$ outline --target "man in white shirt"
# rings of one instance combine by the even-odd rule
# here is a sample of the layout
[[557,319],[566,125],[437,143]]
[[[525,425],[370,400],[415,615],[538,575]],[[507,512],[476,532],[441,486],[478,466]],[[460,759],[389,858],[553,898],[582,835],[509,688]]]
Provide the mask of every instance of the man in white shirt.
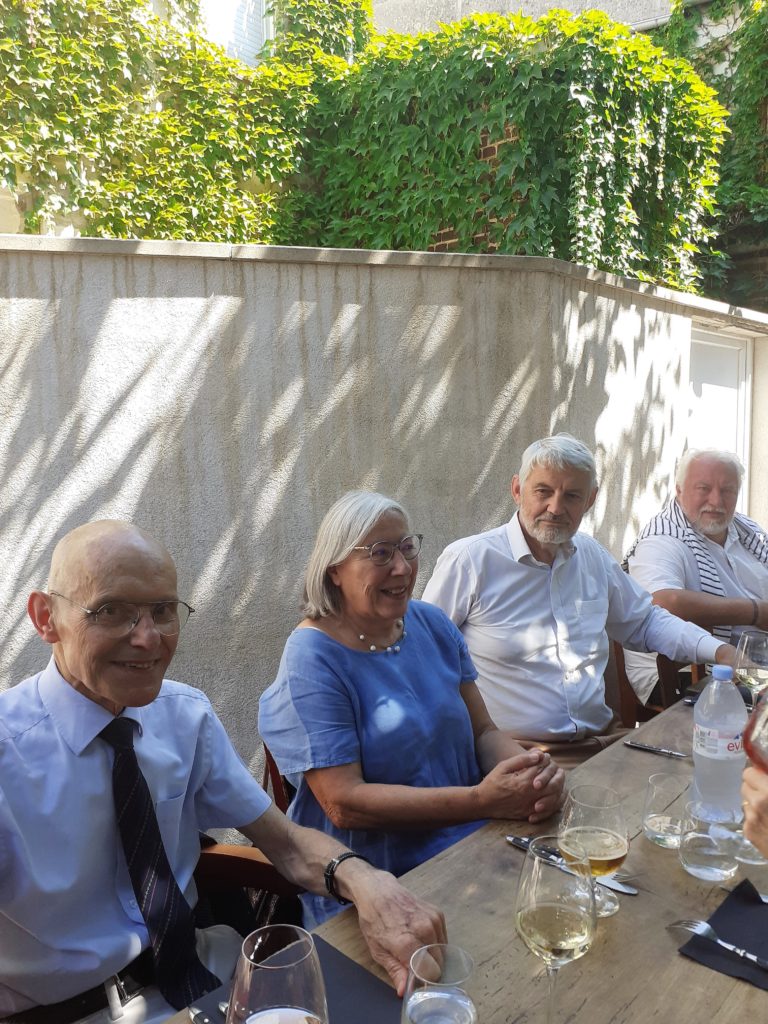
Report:
[[438,911],[412,897],[391,874],[373,869],[332,838],[289,822],[275,807],[239,759],[204,693],[164,678],[191,608],[178,599],[175,565],[165,548],[137,527],[106,520],[81,527],[64,536],[53,553],[48,591],[34,591],[27,602],[32,623],[53,654],[46,669],[0,694],[0,1019],[18,1024],[66,1024],[78,1020],[140,1024],[162,1020],[230,975],[242,940],[229,929],[195,931],[190,909],[196,898],[192,874],[199,855],[199,831],[211,827],[235,827],[262,849],[283,875],[301,887],[355,902],[365,940],[402,992],[411,953],[425,943],[445,941],[444,921]]
[[732,662],[735,651],[701,629],[653,606],[648,595],[623,572],[617,562],[594,539],[576,531],[598,494],[594,458],[584,444],[566,434],[535,441],[524,453],[519,473],[512,478],[511,494],[519,509],[508,524],[450,544],[441,555],[422,598],[440,606],[462,631],[479,674],[477,682],[493,720],[523,743],[549,750],[561,765],[570,768],[618,737],[612,711],[605,701],[604,675],[609,653],[609,637],[635,650],[660,651],[678,660],[696,658]]
[[[631,576],[652,595],[654,604],[712,631],[716,637],[726,641],[746,627],[768,628],[768,546],[763,529],[755,522],[735,512],[744,467],[735,455],[725,451],[692,449],[681,458],[676,472],[676,493],[658,514],[646,524],[627,556],[626,565]],[[656,661],[629,651],[625,658],[628,677],[641,699],[645,699],[657,683]]]

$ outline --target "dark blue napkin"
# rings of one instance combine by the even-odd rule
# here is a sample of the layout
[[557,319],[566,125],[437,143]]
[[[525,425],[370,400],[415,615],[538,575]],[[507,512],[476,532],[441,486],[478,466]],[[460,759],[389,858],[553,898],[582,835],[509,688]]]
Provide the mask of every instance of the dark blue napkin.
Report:
[[[399,1024],[402,1003],[392,988],[358,964],[343,954],[317,935],[313,935],[320,962],[326,990],[330,1024]],[[208,1015],[212,1024],[223,1024],[224,1019],[218,1008],[219,1002],[229,1000],[231,982],[195,1001],[194,1006]]]
[[[764,903],[755,888],[748,880],[744,880],[732,891],[708,920],[721,939],[768,960],[768,904]],[[768,992],[768,971],[720,947],[713,941],[694,934],[680,949],[681,953],[698,962],[728,976],[745,980]]]

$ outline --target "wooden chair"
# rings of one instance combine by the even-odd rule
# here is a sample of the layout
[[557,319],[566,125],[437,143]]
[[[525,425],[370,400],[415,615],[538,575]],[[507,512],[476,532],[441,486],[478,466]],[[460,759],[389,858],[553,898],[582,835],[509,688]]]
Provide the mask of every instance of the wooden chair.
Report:
[[264,760],[265,758],[262,786],[267,792],[271,792],[274,803],[284,814],[287,810],[289,805],[295,794],[295,789],[280,772],[278,767],[267,745],[263,742]]
[[613,641],[613,650],[619,693],[619,716],[624,727],[633,728],[636,724],[648,721],[682,698],[680,670],[690,667],[692,683],[700,681],[705,672],[705,666],[672,661],[663,655],[657,655],[657,667],[659,683],[648,702],[644,704],[640,701],[630,683],[626,672],[623,649],[619,641]]
[[[262,925],[272,922],[301,923],[300,905],[297,897],[303,891],[281,875],[261,850],[253,846],[220,843],[201,833],[201,853],[194,875],[200,898],[196,912],[198,926],[216,923],[228,923],[244,935]],[[265,746],[265,766],[262,784],[264,789],[271,792],[276,806],[284,812],[290,801],[290,787],[280,774],[272,755]]]

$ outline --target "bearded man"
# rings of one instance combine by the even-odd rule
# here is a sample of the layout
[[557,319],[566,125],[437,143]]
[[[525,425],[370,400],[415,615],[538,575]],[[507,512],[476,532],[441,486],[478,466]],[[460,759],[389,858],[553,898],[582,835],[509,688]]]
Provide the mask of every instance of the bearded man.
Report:
[[565,433],[535,441],[523,454],[520,470],[512,479],[511,492],[518,509],[508,524],[452,543],[441,555],[422,598],[441,607],[462,632],[479,675],[477,682],[493,720],[523,744],[547,750],[564,767],[572,767],[623,735],[606,700],[604,676],[611,638],[634,650],[661,652],[679,661],[695,658],[732,663],[736,651],[695,625],[684,622],[653,604],[648,594],[625,574],[604,547],[578,529],[584,514],[593,506],[598,490],[594,457],[584,444]]
[[[749,626],[768,630],[768,545],[764,531],[757,523],[735,512],[744,469],[736,456],[728,451],[691,449],[679,461],[676,476],[676,492],[660,512],[647,523],[629,552],[625,564],[631,576],[650,593],[654,604],[707,629],[726,642]],[[649,694],[657,682],[656,662],[629,652],[624,656],[628,677],[642,700]]]

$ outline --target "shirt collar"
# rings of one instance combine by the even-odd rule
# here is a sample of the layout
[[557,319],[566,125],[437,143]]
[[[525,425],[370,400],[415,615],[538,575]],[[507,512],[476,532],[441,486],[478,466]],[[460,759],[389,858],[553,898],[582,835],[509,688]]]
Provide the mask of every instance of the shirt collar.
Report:
[[[539,561],[532,553],[521,527],[519,520],[519,512],[516,512],[506,527],[507,535],[512,554],[516,561],[534,565],[550,567],[545,563]],[[565,543],[559,545],[553,565],[568,559],[575,553],[576,545],[572,539]]]
[[[52,656],[48,665],[41,675],[39,681],[39,691],[41,699],[57,730],[74,754],[79,755],[114,717],[103,707],[77,691],[66,681],[57,668]],[[123,717],[129,718],[137,722],[140,732],[142,728],[141,709],[125,707]]]

